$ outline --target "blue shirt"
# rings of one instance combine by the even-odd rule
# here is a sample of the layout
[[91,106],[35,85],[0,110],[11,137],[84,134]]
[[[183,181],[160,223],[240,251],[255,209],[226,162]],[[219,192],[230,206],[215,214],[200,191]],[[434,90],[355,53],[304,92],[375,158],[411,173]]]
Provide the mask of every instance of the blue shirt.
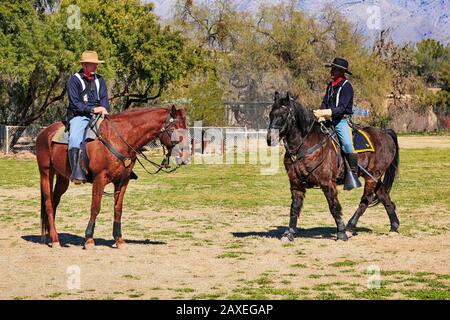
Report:
[[105,80],[101,75],[96,74],[99,81],[99,93],[98,95],[94,77],[89,81],[84,74],[82,69],[78,73],[85,83],[86,87],[91,89],[86,93],[89,101],[85,102],[82,96],[83,88],[79,78],[73,74],[67,84],[67,89],[69,101],[69,105],[68,110],[70,114],[68,118],[71,118],[75,116],[86,116],[90,117],[90,114],[94,107],[102,106],[106,108],[109,113],[110,107],[108,97],[108,93]]

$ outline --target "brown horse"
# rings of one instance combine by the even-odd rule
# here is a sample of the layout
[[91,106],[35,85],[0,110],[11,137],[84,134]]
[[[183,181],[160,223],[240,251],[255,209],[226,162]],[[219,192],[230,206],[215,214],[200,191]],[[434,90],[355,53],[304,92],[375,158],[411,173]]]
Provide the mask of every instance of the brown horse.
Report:
[[[94,235],[95,221],[100,210],[102,197],[106,185],[112,182],[114,186],[114,212],[113,235],[117,247],[121,246],[124,242],[121,231],[122,206],[131,171],[134,166],[138,150],[155,138],[159,138],[162,144],[167,147],[169,154],[177,142],[172,141],[172,133],[177,129],[186,129],[186,116],[184,110],[174,108],[170,110],[159,108],[139,108],[106,117],[100,127],[99,132],[120,154],[131,160],[130,164],[120,160],[98,139],[87,143],[86,149],[89,160],[89,171],[91,175],[92,189],[91,216],[86,231],[85,248],[95,246]],[[36,153],[41,183],[41,227],[43,239],[48,240],[50,246],[59,243],[58,236],[55,226],[55,218],[56,210],[62,195],[68,190],[71,172],[67,154],[67,145],[63,144],[52,143],[52,139],[55,133],[64,123],[57,122],[42,130],[36,138]],[[53,188],[53,181],[56,174],[56,183]]]
[[292,198],[289,228],[283,236],[292,241],[296,232],[297,222],[306,192],[306,188],[320,187],[324,193],[329,205],[329,209],[337,225],[337,239],[348,241],[346,230],[354,233],[358,220],[370,204],[375,205],[381,201],[385,207],[391,224],[391,231],[397,232],[400,224],[395,211],[395,206],[391,199],[389,194],[395,178],[399,164],[399,148],[395,132],[391,130],[381,130],[374,127],[365,127],[364,131],[369,135],[376,151],[359,153],[358,158],[359,165],[366,169],[369,174],[360,171],[359,175],[363,177],[365,181],[364,191],[358,208],[346,226],[342,219],[342,208],[338,200],[337,184],[342,182],[344,169],[343,158],[338,146],[334,146],[332,140],[323,130],[320,123],[316,122],[312,113],[306,110],[288,94],[285,98],[281,98],[276,92],[270,115],[270,124],[268,129],[267,142],[269,146],[274,145],[280,139],[284,140],[286,151],[284,163],[289,179]]

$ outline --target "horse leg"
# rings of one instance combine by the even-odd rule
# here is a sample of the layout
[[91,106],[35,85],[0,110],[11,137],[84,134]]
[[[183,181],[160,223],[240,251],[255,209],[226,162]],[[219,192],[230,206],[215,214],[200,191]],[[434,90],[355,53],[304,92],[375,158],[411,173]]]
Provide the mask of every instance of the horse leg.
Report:
[[331,184],[327,185],[321,187],[328,202],[330,212],[335,220],[337,228],[337,240],[341,240],[346,241],[348,240],[345,229],[345,225],[342,218],[342,208],[338,200],[337,193],[336,184]]
[[123,246],[125,242],[122,237],[121,227],[121,223],[122,209],[125,192],[127,187],[128,181],[126,181],[121,187],[119,182],[115,184],[115,197],[114,212],[113,233],[113,237],[115,241],[115,247],[119,248]]
[[379,189],[378,189],[376,193],[378,197],[383,204],[387,212],[390,222],[391,227],[390,232],[398,232],[398,231],[400,224],[399,220],[395,211],[396,207],[394,203],[391,199],[389,194],[386,189],[384,185],[381,185]]
[[41,199],[41,220],[42,238],[46,240],[45,238],[49,237],[50,242],[49,245],[52,246],[59,243],[58,235],[56,230],[54,218],[54,209],[53,196],[52,194],[54,173],[50,166],[44,168],[40,168]]
[[54,220],[56,215],[56,210],[60,202],[60,200],[62,196],[67,190],[69,186],[70,180],[62,176],[58,175],[56,177],[56,182],[53,193],[53,206],[54,204],[53,212]]
[[87,249],[95,247],[94,237],[94,233],[96,218],[100,211],[101,205],[101,200],[104,192],[105,184],[102,179],[96,179],[93,184],[92,192],[91,213],[90,219],[85,232],[85,243],[84,248]]
[[283,234],[283,238],[286,237],[290,241],[294,241],[294,236],[297,231],[297,223],[303,203],[304,198],[306,190],[303,188],[291,188],[292,199],[290,211],[290,216],[289,229]]
[[352,232],[353,235],[357,235],[355,229],[359,219],[364,213],[369,205],[372,201],[374,197],[374,193],[376,186],[376,182],[369,177],[365,178],[365,185],[363,194],[361,198],[360,203],[356,211],[347,224],[346,229],[347,231]]

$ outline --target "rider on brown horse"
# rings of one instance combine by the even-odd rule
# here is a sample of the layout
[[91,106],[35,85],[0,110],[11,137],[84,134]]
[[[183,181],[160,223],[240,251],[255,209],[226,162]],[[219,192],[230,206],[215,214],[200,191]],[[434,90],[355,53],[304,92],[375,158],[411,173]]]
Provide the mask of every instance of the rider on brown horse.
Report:
[[347,60],[340,58],[335,58],[331,64],[325,66],[331,68],[331,79],[326,90],[320,109],[314,110],[314,114],[318,119],[319,122],[327,119],[331,119],[331,124],[335,127],[346,158],[348,162],[356,184],[355,187],[360,187],[361,185],[358,179],[358,157],[354,150],[353,143],[352,131],[349,125],[349,120],[352,114],[354,92],[351,83],[345,78],[345,73],[352,75],[348,68],[348,64]]
[[[80,148],[83,138],[85,130],[93,114],[100,114],[105,115],[109,113],[110,109],[108,98],[108,92],[104,78],[100,75],[96,73],[97,65],[105,62],[100,60],[99,61],[97,52],[93,51],[84,51],[81,57],[82,70],[72,75],[67,84],[67,88],[69,104],[67,112],[67,120],[70,125],[69,134],[69,145],[68,149],[69,161],[72,172],[70,180],[76,184],[78,184],[86,182],[86,177],[80,165]],[[138,177],[132,173],[130,178],[135,179]]]

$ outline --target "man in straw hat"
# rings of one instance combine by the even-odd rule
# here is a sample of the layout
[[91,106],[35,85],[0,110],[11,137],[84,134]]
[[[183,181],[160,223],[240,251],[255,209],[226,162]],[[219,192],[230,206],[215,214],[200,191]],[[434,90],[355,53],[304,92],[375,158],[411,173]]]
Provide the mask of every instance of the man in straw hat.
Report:
[[93,114],[108,114],[110,108],[108,98],[108,93],[105,81],[101,75],[96,74],[97,65],[105,62],[98,59],[97,51],[86,51],[82,53],[81,60],[82,69],[78,72],[72,75],[67,84],[67,88],[69,103],[67,114],[67,120],[70,124],[68,154],[72,173],[70,179],[76,184],[84,183],[86,180],[84,173],[80,166],[80,147],[84,134],[85,129]]
[[357,178],[358,166],[358,161],[357,154],[354,150],[353,143],[352,131],[349,125],[349,120],[352,114],[354,92],[351,83],[346,79],[345,74],[352,75],[348,67],[349,65],[347,60],[340,58],[335,58],[332,63],[324,65],[331,69],[330,73],[332,81],[329,82],[320,109],[312,111],[319,121],[331,120],[331,124],[335,127],[344,152],[352,172],[352,174],[356,182],[356,188],[361,186]]

